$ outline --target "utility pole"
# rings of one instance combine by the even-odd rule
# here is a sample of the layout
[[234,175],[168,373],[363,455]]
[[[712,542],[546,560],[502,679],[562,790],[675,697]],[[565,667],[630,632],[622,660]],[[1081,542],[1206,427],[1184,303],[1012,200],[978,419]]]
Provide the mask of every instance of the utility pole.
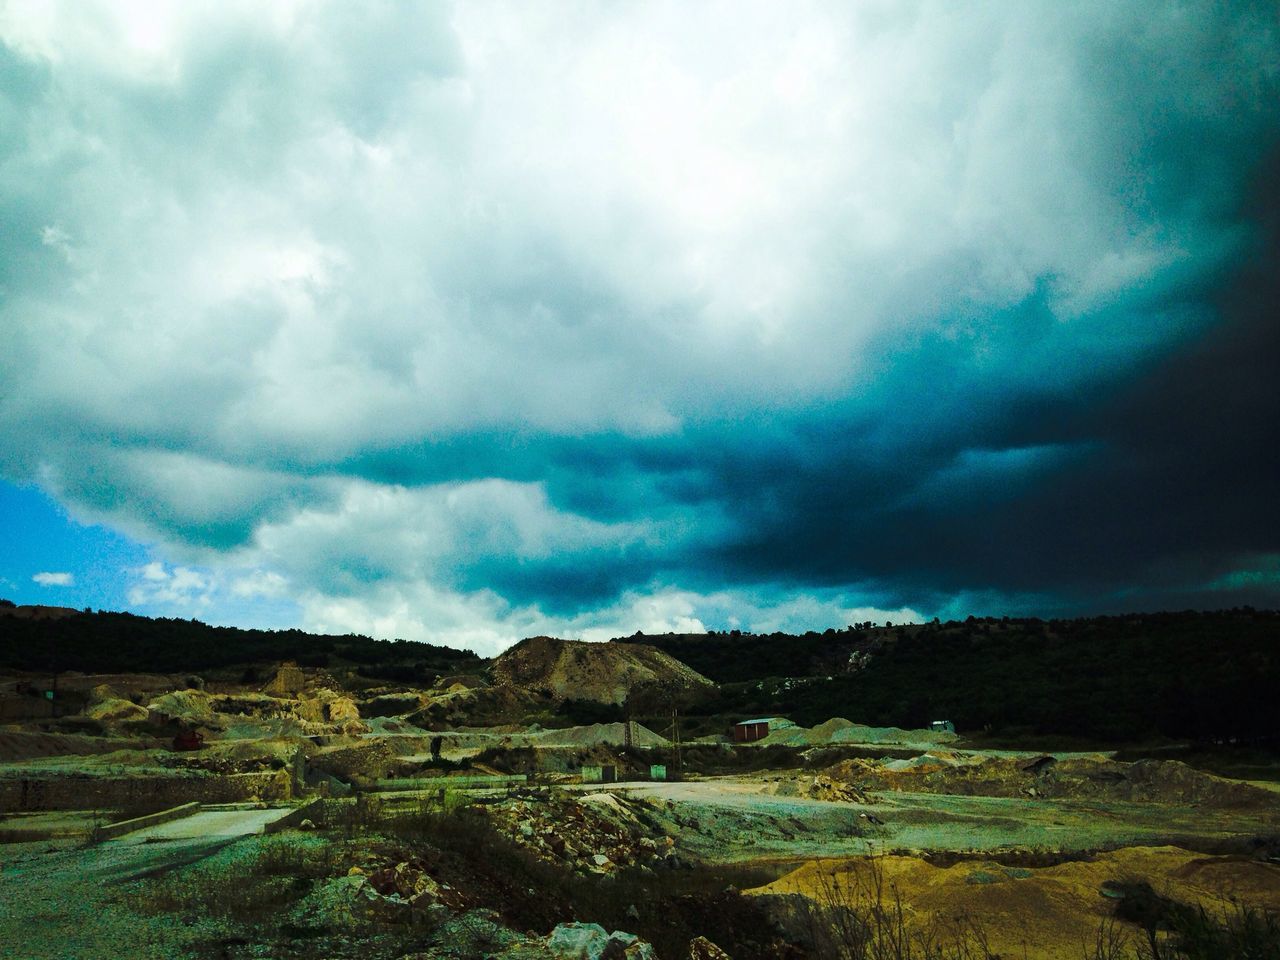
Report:
[[673,705],[672,712],[672,734],[673,756],[673,767],[675,771],[677,779],[682,779],[682,763],[678,708]]

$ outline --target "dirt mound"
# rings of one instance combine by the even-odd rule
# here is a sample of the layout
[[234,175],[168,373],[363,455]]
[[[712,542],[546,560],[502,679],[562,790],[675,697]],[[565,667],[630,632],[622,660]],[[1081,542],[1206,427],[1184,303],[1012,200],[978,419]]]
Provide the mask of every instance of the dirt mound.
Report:
[[441,691],[431,690],[425,696],[426,702],[422,709],[403,717],[404,721],[423,729],[440,730],[456,727],[520,727],[520,721],[530,714],[546,707],[545,698],[541,699],[529,690],[509,685],[477,686]]
[[[587,746],[599,744],[621,746],[625,744],[625,724],[621,722],[596,724],[547,731],[531,736],[530,741],[539,746]],[[640,747],[669,746],[670,741],[638,723],[631,722],[632,745]]]
[[856,785],[864,790],[888,790],[969,796],[1024,797],[1051,799],[1089,799],[1176,804],[1214,808],[1262,808],[1275,806],[1276,796],[1251,784],[1218,777],[1174,761],[1141,760],[1131,764],[1102,758],[1079,757],[1057,761],[1047,757],[1032,761],[1015,757],[984,757],[962,754],[930,753],[908,760],[875,761],[860,759],[844,760],[825,771],[832,779]]
[[330,724],[348,733],[360,733],[368,731],[368,726],[361,721],[360,711],[355,701],[328,688],[321,688],[300,697],[297,707],[297,714],[299,718],[311,723]]
[[163,718],[198,724],[212,724],[215,720],[215,713],[211,696],[203,691],[190,689],[170,692],[158,697],[146,706],[152,714]]
[[867,804],[874,802],[861,788],[846,780],[833,778],[823,775],[781,780],[771,792],[779,796],[801,796],[816,800],[849,802]]
[[497,658],[492,665],[492,673],[498,683],[548,695],[558,700],[574,699],[621,705],[633,691],[640,689],[660,690],[672,696],[710,690],[715,684],[679,661],[651,646],[639,644],[592,643],[545,637],[534,637],[522,641]]
[[146,708],[125,699],[108,697],[102,699],[88,707],[85,711],[85,715],[93,719],[110,724],[133,723],[144,722],[149,719],[150,714]]
[[1112,914],[1114,901],[1103,895],[1104,882],[1139,877],[1177,901],[1205,907],[1211,914],[1221,909],[1227,896],[1257,908],[1280,908],[1280,866],[1233,857],[1208,857],[1173,847],[1120,849],[1088,860],[1035,869],[1007,867],[995,862],[966,861],[944,869],[917,858],[896,856],[839,861],[812,862],[751,893],[759,895],[799,894],[822,903],[835,899],[867,906],[878,883],[887,897],[901,895],[909,928],[924,930],[954,917],[968,917],[988,935],[992,952],[1007,956],[1025,956],[1050,960],[1080,960],[1083,943],[1091,943],[1101,921]]
[[952,742],[958,738],[954,733],[921,729],[910,730],[893,727],[872,727],[854,723],[844,718],[832,718],[812,728],[788,726],[772,730],[760,743],[767,746],[774,745],[805,747],[839,744],[853,744],[910,746],[925,748]]

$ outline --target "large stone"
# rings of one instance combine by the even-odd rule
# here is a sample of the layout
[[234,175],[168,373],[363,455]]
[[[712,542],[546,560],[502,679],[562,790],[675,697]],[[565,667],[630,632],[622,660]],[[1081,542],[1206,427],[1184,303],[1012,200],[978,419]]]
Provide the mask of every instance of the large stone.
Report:
[[599,924],[574,922],[557,925],[548,938],[547,945],[554,956],[568,960],[656,960],[652,947],[632,934],[620,931],[608,933]]
[[730,956],[720,947],[702,935],[690,941],[689,946],[689,960],[731,960]]

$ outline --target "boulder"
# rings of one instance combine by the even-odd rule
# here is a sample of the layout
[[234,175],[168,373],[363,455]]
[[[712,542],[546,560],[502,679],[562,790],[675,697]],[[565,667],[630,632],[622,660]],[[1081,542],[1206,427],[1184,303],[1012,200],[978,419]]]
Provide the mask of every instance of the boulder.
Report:
[[689,942],[689,960],[731,960],[730,956],[722,949],[704,936],[699,936]]
[[620,931],[608,933],[598,924],[573,922],[558,925],[547,938],[547,946],[556,957],[562,957],[567,960],[657,960],[652,947],[634,935]]

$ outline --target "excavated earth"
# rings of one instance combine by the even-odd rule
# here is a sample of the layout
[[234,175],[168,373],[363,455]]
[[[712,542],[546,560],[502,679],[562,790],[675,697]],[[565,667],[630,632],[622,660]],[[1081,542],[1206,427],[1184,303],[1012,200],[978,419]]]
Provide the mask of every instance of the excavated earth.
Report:
[[[970,860],[942,868],[916,857],[892,856],[811,862],[750,894],[777,899],[799,895],[818,905],[845,904],[864,907],[901,900],[908,930],[944,936],[954,935],[957,921],[982,930],[993,953],[1032,960],[1080,960],[1115,909],[1116,881],[1143,880],[1164,896],[1189,905],[1202,906],[1212,917],[1233,911],[1237,903],[1261,909],[1280,910],[1280,865],[1242,857],[1206,856],[1172,846],[1125,848],[1043,868],[1011,867],[994,861]],[[1121,926],[1120,934],[1131,937],[1135,930]]]
[[849,785],[861,790],[922,792],[958,796],[1021,797],[1047,799],[1081,799],[1189,805],[1213,808],[1274,809],[1277,795],[1259,787],[1200,771],[1177,761],[1145,760],[1129,763],[1098,757],[1075,757],[1059,760],[1047,756],[1029,758],[936,752],[905,760],[880,761],[851,758],[824,771],[828,780]]
[[497,683],[545,694],[557,699],[589,700],[605,704],[622,705],[630,692],[644,688],[660,689],[670,695],[704,693],[715,687],[712,682],[681,662],[649,645],[571,641],[548,637],[535,637],[521,641],[496,659],[490,669]]

